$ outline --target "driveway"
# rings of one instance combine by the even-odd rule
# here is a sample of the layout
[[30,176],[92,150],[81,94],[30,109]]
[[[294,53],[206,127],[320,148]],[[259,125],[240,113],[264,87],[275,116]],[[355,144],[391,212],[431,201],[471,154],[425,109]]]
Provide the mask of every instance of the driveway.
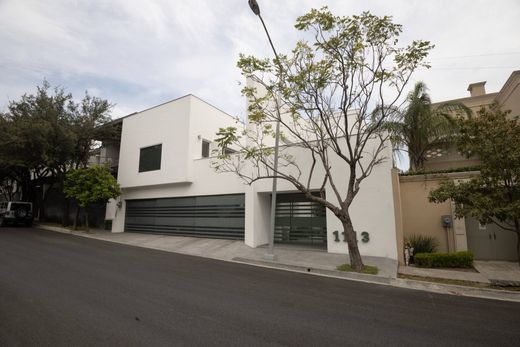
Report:
[[281,271],[141,248],[33,229],[15,228],[0,228],[0,345],[82,346],[193,345],[253,346],[260,345],[331,346],[344,345],[409,345],[508,346],[517,344],[520,339],[518,324],[520,304],[516,303],[452,296]]

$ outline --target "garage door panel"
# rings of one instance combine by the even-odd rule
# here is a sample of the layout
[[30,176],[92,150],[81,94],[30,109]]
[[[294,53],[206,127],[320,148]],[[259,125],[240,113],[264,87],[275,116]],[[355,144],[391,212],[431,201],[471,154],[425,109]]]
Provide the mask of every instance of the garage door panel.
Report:
[[290,243],[310,245],[320,247],[326,247],[326,212],[324,206],[309,200],[302,193],[290,193],[286,194],[281,194],[277,195],[275,230],[274,240],[278,243]]
[[182,197],[180,198],[166,198],[156,199],[156,206],[159,207],[191,207],[195,206],[196,202],[196,197]]
[[197,218],[195,221],[195,226],[203,227],[224,228],[243,228],[244,224],[244,218]]
[[133,201],[128,201],[126,205],[126,215],[125,224],[128,224],[130,229],[134,229],[133,230],[142,228],[148,230],[153,227],[154,222],[155,224],[154,210],[156,205],[154,200],[143,200],[139,202]]
[[238,205],[242,205],[244,202],[244,197],[243,193],[238,195],[231,195],[209,196],[204,196],[196,197],[197,201],[197,204],[202,205],[214,206],[218,206],[224,204],[231,205],[235,204]]
[[230,195],[170,198],[139,200],[127,200],[127,213],[125,221],[125,231],[140,232],[161,233],[182,236],[193,236],[232,239],[244,239],[244,194]]
[[179,226],[193,226],[195,222],[195,218],[191,217],[190,218],[180,217],[157,217],[155,220],[155,225],[160,226],[174,225]]

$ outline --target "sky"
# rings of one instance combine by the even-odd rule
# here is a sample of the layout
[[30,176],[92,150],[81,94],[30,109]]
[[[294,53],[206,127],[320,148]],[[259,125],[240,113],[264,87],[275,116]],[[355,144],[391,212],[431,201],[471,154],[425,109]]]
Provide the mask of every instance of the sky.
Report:
[[[5,111],[10,100],[18,100],[23,93],[33,93],[45,78],[54,86],[62,86],[79,100],[87,89],[90,94],[109,100],[114,106],[112,117],[117,118],[190,93],[194,94],[226,112],[241,117],[245,116],[245,101],[240,94],[241,85],[244,81],[236,65],[240,52],[261,57],[271,56],[271,50],[260,22],[250,10],[245,0],[0,0],[0,111]],[[423,1],[403,0],[258,0],[262,14],[279,53],[288,52],[302,36],[294,27],[295,18],[325,4],[337,15],[352,15],[368,10],[378,15],[392,15],[395,22],[403,25],[402,43],[407,43],[415,39],[429,40],[436,45],[429,58],[433,68],[417,70],[409,86],[419,79],[427,83],[433,102],[469,96],[468,83],[486,81],[487,92],[497,92],[514,70],[520,70],[520,1],[438,0]]]

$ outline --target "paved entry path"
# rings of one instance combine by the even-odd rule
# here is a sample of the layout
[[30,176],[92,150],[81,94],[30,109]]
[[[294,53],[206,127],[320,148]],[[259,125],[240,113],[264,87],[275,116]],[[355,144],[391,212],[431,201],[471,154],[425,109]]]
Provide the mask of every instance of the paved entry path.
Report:
[[[364,280],[377,281],[381,283],[389,283],[389,279],[397,277],[397,261],[386,258],[364,256],[363,259],[366,264],[378,267],[379,271],[378,275],[362,275],[335,271],[338,265],[348,262],[348,256],[344,254],[333,254],[321,249],[289,245],[283,245],[275,244],[276,261],[266,261],[264,256],[267,250],[265,247],[252,248],[245,245],[244,241],[188,237],[142,233],[114,233],[97,230],[88,234],[78,231],[72,233],[80,236],[124,244],[184,254],[200,256],[215,259],[235,261],[307,271]],[[53,226],[43,225],[39,228],[70,234],[70,230]]]
[[434,294],[425,292],[276,270],[119,244],[27,228],[0,228],[0,346],[211,346],[418,346],[509,346],[518,345],[520,334],[518,327],[519,303]]
[[490,283],[501,285],[509,285],[520,286],[520,266],[517,262],[495,261],[475,261],[474,265],[477,271],[488,279]]

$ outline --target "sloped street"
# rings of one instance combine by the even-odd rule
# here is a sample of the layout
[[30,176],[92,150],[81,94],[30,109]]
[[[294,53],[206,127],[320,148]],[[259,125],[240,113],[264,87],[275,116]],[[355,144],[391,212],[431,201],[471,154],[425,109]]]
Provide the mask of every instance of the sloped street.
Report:
[[517,344],[520,339],[518,324],[520,304],[508,302],[452,296],[294,273],[122,245],[28,228],[0,228],[0,346],[24,345],[61,346],[204,345],[299,345],[319,346],[334,345],[406,345],[509,346]]

